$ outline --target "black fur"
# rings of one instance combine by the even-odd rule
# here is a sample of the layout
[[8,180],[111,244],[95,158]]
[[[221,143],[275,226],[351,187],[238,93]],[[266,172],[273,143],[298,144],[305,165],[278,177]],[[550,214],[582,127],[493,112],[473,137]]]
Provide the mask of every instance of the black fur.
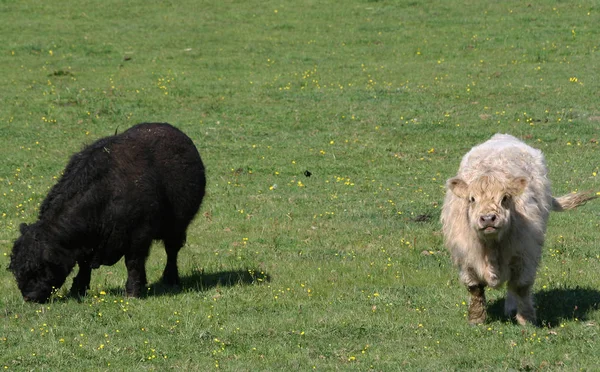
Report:
[[9,268],[15,275],[19,289],[26,300],[46,302],[54,290],[60,288],[75,265],[79,265],[79,271],[73,282],[71,292],[76,295],[84,295],[89,286],[91,270],[102,265],[113,265],[124,255],[128,274],[126,293],[130,296],[140,296],[146,283],[145,263],[152,240],[163,240],[167,254],[167,263],[163,273],[163,281],[170,285],[178,284],[177,254],[185,242],[187,228],[199,209],[204,195],[206,182],[203,163],[191,139],[179,130],[166,123],[141,123],[118,135],[102,138],[72,156],[60,180],[51,190],[40,207],[39,220],[31,225],[21,224],[21,235],[14,243]]

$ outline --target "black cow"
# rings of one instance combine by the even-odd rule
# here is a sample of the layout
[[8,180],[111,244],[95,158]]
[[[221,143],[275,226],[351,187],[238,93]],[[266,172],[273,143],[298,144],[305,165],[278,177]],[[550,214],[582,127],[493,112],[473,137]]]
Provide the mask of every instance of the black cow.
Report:
[[199,209],[205,192],[205,170],[198,152],[191,139],[177,128],[165,123],[141,123],[118,135],[102,138],[72,156],[58,183],[53,187],[40,207],[39,220],[32,225],[20,225],[21,235],[14,243],[9,268],[14,274],[24,299],[39,302],[46,302],[54,290],[60,288],[76,264],[80,267],[71,289],[72,294],[82,296],[89,287],[91,270],[102,265],[113,265],[124,255],[128,274],[126,285],[126,295],[139,297],[146,284],[145,263],[152,240],[163,240],[167,256],[167,263],[163,273],[163,283],[176,286],[179,282],[177,263],[178,252],[185,242],[187,228]]

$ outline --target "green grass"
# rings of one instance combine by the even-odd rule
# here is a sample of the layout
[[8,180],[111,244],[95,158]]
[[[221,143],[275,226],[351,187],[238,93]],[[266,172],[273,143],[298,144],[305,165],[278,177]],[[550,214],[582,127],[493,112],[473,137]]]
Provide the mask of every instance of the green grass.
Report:
[[454,175],[464,152],[498,132],[508,132],[545,151],[555,194],[588,189],[600,191],[600,79],[600,7],[596,1],[564,2],[397,1],[385,0],[311,1],[66,1],[55,3],[0,1],[0,72],[4,82],[0,102],[0,266],[6,268],[19,223],[35,221],[39,205],[73,153],[87,143],[143,121],[167,121],[183,129],[195,141],[208,170],[208,194],[179,258],[184,285],[180,293],[167,292],[157,282],[166,261],[162,247],[155,246],[148,261],[149,294],[140,300],[123,297],[126,272],[122,262],[94,271],[89,295],[81,301],[65,297],[71,278],[49,305],[24,304],[10,272],[0,270],[0,366],[9,370],[212,370],[522,370],[595,370],[599,364],[600,284],[600,204],[592,202],[578,210],[551,216],[543,258],[535,288],[541,328],[519,327],[502,316],[504,291],[488,291],[490,316],[486,325],[471,327],[465,322],[467,295],[443,246],[439,219],[445,180]]

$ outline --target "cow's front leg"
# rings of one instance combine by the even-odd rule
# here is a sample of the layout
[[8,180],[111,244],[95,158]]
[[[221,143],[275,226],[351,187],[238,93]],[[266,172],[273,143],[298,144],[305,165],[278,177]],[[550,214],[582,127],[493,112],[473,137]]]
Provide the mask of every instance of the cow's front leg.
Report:
[[139,297],[141,296],[146,285],[145,256],[140,257],[136,255],[137,256],[131,257],[125,257],[125,261],[127,269],[128,275],[126,286],[126,295],[130,297]]
[[531,290],[531,286],[515,286],[510,283],[508,284],[507,304],[511,304],[506,306],[505,310],[508,314],[506,315],[512,315],[516,309],[516,321],[521,325],[526,325],[527,323],[536,324],[536,313],[533,304],[533,300]]
[[70,292],[72,296],[80,297],[85,296],[86,292],[90,288],[91,270],[92,270],[89,262],[85,261],[78,261],[79,270],[77,276],[74,278]]
[[460,271],[460,278],[467,288],[470,294],[470,297],[468,309],[468,321],[472,324],[480,324],[485,322],[486,316],[486,308],[485,285],[479,277],[473,268],[462,268]]
[[513,269],[510,280],[507,284],[508,291],[506,301],[505,311],[510,317],[516,313],[515,319],[521,325],[525,325],[529,323],[537,325],[536,313],[533,301],[532,288],[535,281],[536,270],[539,259],[537,252],[541,252],[541,245],[540,248],[533,251],[533,255],[527,256],[521,261],[510,262],[513,268],[520,268],[520,270]]
[[485,289],[485,285],[481,284],[466,287],[471,295],[469,303],[468,312],[468,319],[469,323],[474,324],[480,324],[485,322],[486,318],[486,306]]

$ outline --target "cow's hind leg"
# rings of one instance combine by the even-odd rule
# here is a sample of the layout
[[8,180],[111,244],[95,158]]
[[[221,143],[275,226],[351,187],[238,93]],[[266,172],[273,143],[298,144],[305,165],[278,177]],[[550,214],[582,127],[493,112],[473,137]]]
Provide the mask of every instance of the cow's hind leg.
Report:
[[164,284],[171,286],[180,286],[180,279],[178,270],[177,259],[179,251],[185,243],[186,239],[186,235],[184,231],[183,233],[172,235],[163,239],[167,256],[167,262],[163,274],[162,280]]
[[91,277],[91,271],[92,269],[89,262],[84,262],[78,261],[79,270],[77,276],[74,278],[72,286],[70,291],[71,295],[76,296],[84,296],[89,288],[90,281]]
[[471,296],[468,309],[468,319],[469,323],[474,324],[480,324],[485,322],[486,316],[486,308],[485,287],[482,283],[477,285],[472,285],[467,287],[469,292]]

